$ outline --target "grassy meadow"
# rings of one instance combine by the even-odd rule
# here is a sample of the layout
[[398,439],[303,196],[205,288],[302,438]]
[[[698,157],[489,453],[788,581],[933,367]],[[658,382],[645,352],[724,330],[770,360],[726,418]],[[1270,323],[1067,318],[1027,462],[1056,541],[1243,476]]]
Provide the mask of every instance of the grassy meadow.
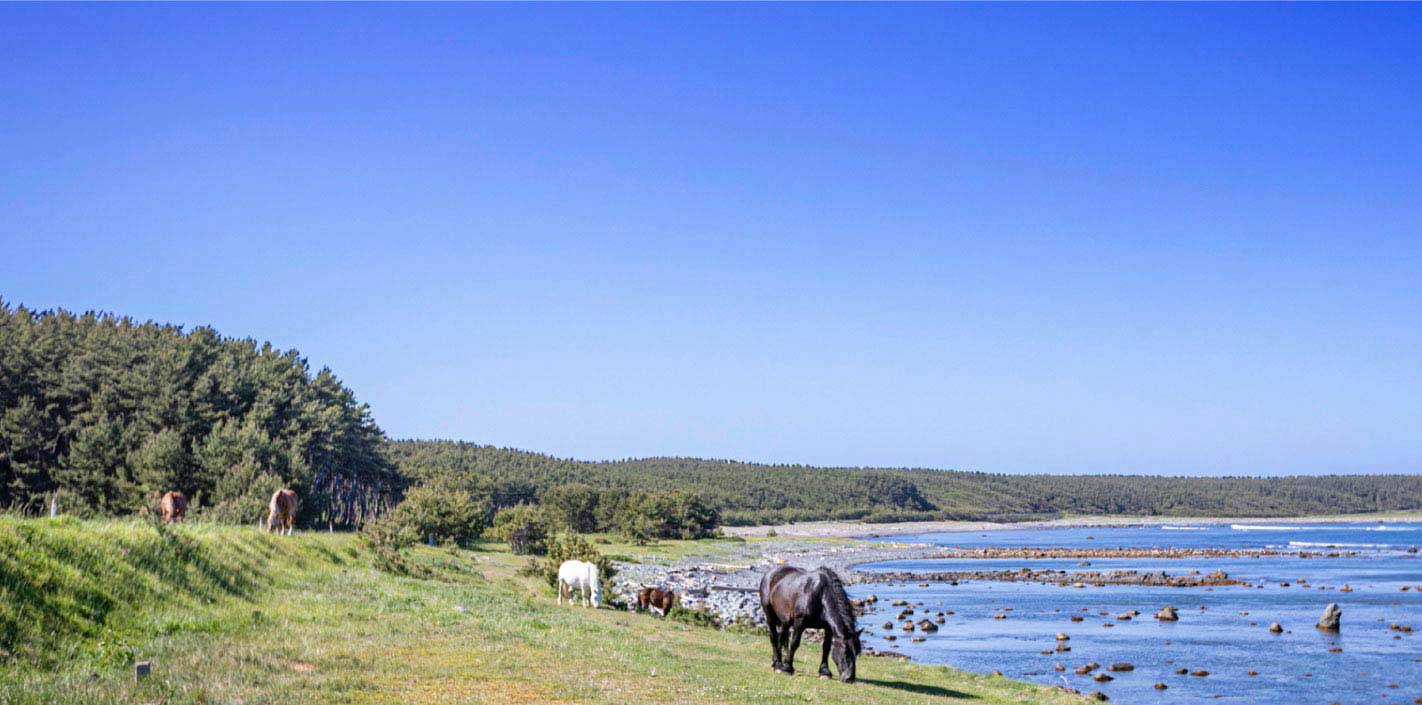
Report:
[[[137,522],[0,518],[0,704],[120,703],[537,703],[894,703],[957,700],[978,703],[1081,702],[1075,697],[996,677],[877,658],[862,659],[857,684],[815,679],[812,664],[794,678],[770,673],[767,641],[762,636],[718,631],[621,611],[558,607],[547,585],[516,573],[523,561],[492,544],[471,549],[419,547],[408,553],[421,578],[376,571],[367,548],[351,534],[300,533],[292,537],[268,536],[249,528],[197,524],[167,529]],[[653,547],[604,546],[608,553],[646,551],[653,560],[694,552],[715,554],[715,542],[665,542]],[[133,662],[152,660],[153,676],[135,684]],[[818,657],[814,644],[801,651],[802,665]]]

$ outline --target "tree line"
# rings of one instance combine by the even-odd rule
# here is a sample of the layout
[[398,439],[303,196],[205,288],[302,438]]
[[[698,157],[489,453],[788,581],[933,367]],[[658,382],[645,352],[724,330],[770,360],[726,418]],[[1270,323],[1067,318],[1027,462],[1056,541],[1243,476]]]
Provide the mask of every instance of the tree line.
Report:
[[402,488],[401,476],[384,448],[385,437],[368,410],[327,368],[314,372],[299,354],[249,340],[226,338],[206,326],[191,330],[102,313],[75,314],[65,311],[36,311],[0,302],[0,508],[32,514],[54,500],[65,513],[104,516],[146,512],[155,493],[180,489],[208,516],[233,523],[257,520],[275,488],[292,487],[300,494],[307,523],[353,526],[389,508]]
[[940,519],[1000,521],[1051,518],[1072,514],[1269,517],[1415,510],[1422,507],[1422,475],[1347,475],[1271,477],[1170,477],[1119,475],[1013,475],[930,469],[834,467],[765,464],[688,458],[652,458],[605,461],[579,461],[524,451],[455,441],[403,440],[389,442],[392,458],[407,475],[434,472],[480,478],[497,486],[516,487],[533,501],[572,481],[615,492],[680,490],[699,497],[718,511],[724,524],[747,525],[816,520],[898,521]]
[[636,540],[702,537],[716,529],[720,515],[702,499],[682,491],[617,492],[569,482],[551,491],[513,476],[489,477],[401,463],[368,409],[328,368],[313,372],[299,353],[246,339],[225,338],[207,326],[191,330],[104,313],[32,310],[0,301],[0,509],[34,515],[53,502],[67,515],[117,516],[150,513],[159,494],[173,489],[187,494],[194,514],[217,521],[248,524],[261,516],[272,493],[283,486],[296,490],[303,506],[298,515],[304,525],[352,528],[382,516],[411,538],[457,541],[478,537],[501,509],[525,507],[511,516],[535,517],[542,532],[616,531]]
[[559,532],[615,531],[636,540],[708,536],[719,524],[757,524],[826,519],[888,521],[927,519],[1011,520],[1077,514],[1258,517],[1422,509],[1422,476],[1387,475],[1261,478],[1012,475],[902,468],[838,468],[681,458],[580,461],[457,441],[387,440],[365,405],[327,369],[313,371],[301,355],[248,339],[225,338],[206,326],[191,330],[107,314],[32,310],[0,302],[0,509],[36,514],[55,497],[65,513],[107,516],[147,512],[155,493],[175,488],[188,494],[198,515],[218,521],[252,522],[277,487],[292,487],[301,495],[304,525],[356,527],[377,516],[389,516],[414,536],[463,542],[489,529],[533,538]]

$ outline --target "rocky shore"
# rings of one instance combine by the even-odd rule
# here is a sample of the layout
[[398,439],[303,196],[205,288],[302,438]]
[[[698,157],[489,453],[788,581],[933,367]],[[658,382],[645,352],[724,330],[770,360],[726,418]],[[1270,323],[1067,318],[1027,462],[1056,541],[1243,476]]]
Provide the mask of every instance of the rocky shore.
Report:
[[[1252,558],[1278,556],[1293,556],[1301,558],[1321,558],[1354,557],[1361,554],[1353,550],[1333,550],[1266,549],[1160,548],[1094,548],[980,547],[942,550],[926,557],[944,559],[1106,559],[1124,558],[1169,559],[1198,558]],[[1406,547],[1397,549],[1406,552]]]
[[870,523],[855,521],[825,521],[766,526],[724,527],[725,534],[736,536],[773,536],[803,538],[835,538],[880,537],[921,533],[1037,529],[1045,530],[1065,528],[1151,526],[1183,524],[1200,525],[1217,525],[1237,523],[1257,523],[1263,521],[1287,521],[1291,524],[1306,524],[1352,522],[1422,522],[1422,512],[1393,512],[1372,514],[1266,518],[1258,517],[1078,517],[1049,520],[1016,522],[956,521],[925,521],[882,523]]
[[942,549],[928,544],[840,543],[787,539],[767,542],[748,543],[727,553],[722,551],[713,559],[695,556],[665,564],[617,562],[618,572],[609,591],[614,600],[634,605],[636,591],[644,587],[656,587],[675,591],[683,608],[708,611],[720,624],[764,625],[757,592],[761,576],[779,565],[792,565],[807,568],[826,566],[836,570],[848,581],[854,581],[854,565],[891,560],[929,557]]
[[694,556],[666,564],[621,562],[609,591],[613,599],[626,604],[635,604],[635,593],[645,586],[675,591],[683,608],[706,611],[721,625],[763,626],[764,622],[756,593],[761,576],[775,567],[786,564],[809,568],[827,566],[837,571],[850,583],[953,583],[971,581],[1034,582],[1072,587],[1127,585],[1193,588],[1248,584],[1217,571],[1211,573],[1120,570],[1104,571],[1043,569],[935,571],[862,571],[854,567],[866,563],[918,558],[1040,559],[1179,558],[1271,556],[1284,555],[1338,557],[1339,552],[1307,551],[1191,549],[1125,549],[985,548],[944,550],[941,546],[918,544],[828,542],[793,538],[754,542],[710,558]]
[[1249,584],[1231,578],[1223,571],[1201,574],[1171,575],[1165,572],[1141,572],[1133,570],[1119,570],[1106,572],[1090,571],[1037,570],[1024,568],[1016,570],[978,571],[915,572],[910,571],[854,572],[852,581],[862,583],[921,583],[940,582],[954,585],[967,581],[1036,582],[1075,587],[1118,585],[1131,585],[1182,588]]
[[[636,593],[644,587],[657,587],[676,592],[682,608],[707,611],[718,624],[765,625],[756,588],[766,572],[784,564],[807,568],[829,566],[851,583],[959,583],[963,581],[1030,581],[1067,587],[1136,586],[1198,588],[1250,585],[1217,570],[1213,573],[1121,570],[1029,570],[877,571],[856,570],[862,564],[909,559],[964,559],[1081,560],[1084,568],[1094,559],[1240,559],[1244,557],[1293,556],[1300,558],[1358,556],[1358,551],[1329,547],[1300,550],[1276,549],[1116,549],[1065,549],[1061,547],[976,547],[972,549],[950,549],[926,543],[849,542],[787,536],[720,545],[713,556],[693,556],[664,563],[621,561],[610,589],[611,598],[625,604],[636,604]],[[1143,522],[1136,520],[1101,520],[1101,527]],[[1018,524],[989,524],[975,529],[1014,527]],[[843,523],[834,526],[858,526],[861,533],[867,524]],[[1061,523],[1033,523],[1046,529]]]

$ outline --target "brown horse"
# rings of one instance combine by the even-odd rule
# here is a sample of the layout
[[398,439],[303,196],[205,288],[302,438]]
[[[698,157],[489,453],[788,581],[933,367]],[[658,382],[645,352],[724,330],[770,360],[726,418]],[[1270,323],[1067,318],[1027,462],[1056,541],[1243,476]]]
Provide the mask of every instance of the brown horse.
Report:
[[675,593],[669,590],[662,590],[658,588],[644,588],[638,592],[638,605],[640,609],[656,611],[662,616],[666,616],[677,603],[677,598]]
[[163,519],[163,524],[169,524],[175,521],[184,522],[188,504],[186,497],[182,492],[174,491],[169,491],[162,496],[159,506]]
[[273,494],[269,504],[269,511],[266,523],[266,531],[271,532],[275,526],[278,533],[291,534],[297,508],[297,496],[294,490],[288,489],[280,489]]
[[[829,655],[833,654],[841,682],[855,681],[856,658],[861,652],[860,634],[854,613],[839,576],[824,566],[811,572],[791,566],[781,566],[762,577],[759,588],[761,604],[765,615],[773,650],[773,671],[794,675],[793,658],[805,629],[825,629],[819,675],[823,679],[832,677],[828,664]],[[782,660],[782,651],[788,640],[788,648]]]

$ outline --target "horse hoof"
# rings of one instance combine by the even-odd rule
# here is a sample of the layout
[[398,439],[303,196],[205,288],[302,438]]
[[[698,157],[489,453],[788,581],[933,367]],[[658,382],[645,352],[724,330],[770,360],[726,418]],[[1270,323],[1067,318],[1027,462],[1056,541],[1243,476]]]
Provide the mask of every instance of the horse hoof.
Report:
[[823,674],[818,674],[818,678],[821,679],[828,680],[832,679],[832,675],[828,674],[825,674],[821,673]]

